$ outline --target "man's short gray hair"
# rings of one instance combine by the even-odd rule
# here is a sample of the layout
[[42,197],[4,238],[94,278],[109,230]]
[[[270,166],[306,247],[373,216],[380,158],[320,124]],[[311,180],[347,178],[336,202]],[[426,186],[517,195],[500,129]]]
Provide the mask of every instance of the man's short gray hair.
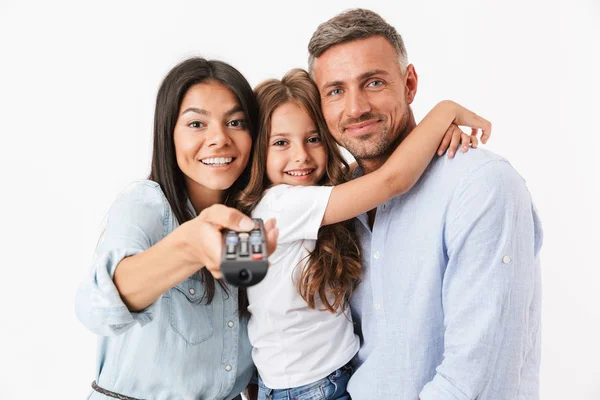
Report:
[[328,49],[337,45],[356,40],[369,38],[373,36],[384,36],[397,52],[400,66],[403,73],[408,65],[407,53],[401,36],[394,27],[389,24],[379,15],[371,10],[361,9],[353,9],[344,12],[319,25],[317,29],[312,36],[308,46],[309,56],[308,64],[309,72],[312,78],[315,59],[324,53]]

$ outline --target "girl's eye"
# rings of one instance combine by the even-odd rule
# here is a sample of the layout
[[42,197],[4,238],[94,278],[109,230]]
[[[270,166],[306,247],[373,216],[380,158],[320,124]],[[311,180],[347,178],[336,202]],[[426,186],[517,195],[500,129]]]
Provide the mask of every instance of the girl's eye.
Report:
[[203,126],[203,123],[199,121],[193,121],[189,123],[188,126],[192,128],[199,128]]
[[376,80],[371,82],[366,86],[371,87],[378,87],[382,85],[383,85],[383,81],[379,80]]
[[275,142],[272,144],[275,146],[284,146],[286,145],[286,141],[284,140],[279,140]]
[[232,121],[231,120],[228,124],[228,126],[229,126],[237,128],[241,128],[245,129],[246,127],[246,121],[243,119],[237,119]]
[[314,136],[307,139],[308,143],[319,143],[321,142],[321,138],[318,136]]

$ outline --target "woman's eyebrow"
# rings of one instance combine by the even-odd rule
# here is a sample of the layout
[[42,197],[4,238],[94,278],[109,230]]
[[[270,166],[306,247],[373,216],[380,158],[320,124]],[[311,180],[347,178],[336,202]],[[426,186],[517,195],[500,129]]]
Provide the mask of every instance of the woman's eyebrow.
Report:
[[189,107],[180,114],[183,115],[189,112],[195,112],[195,113],[207,116],[211,115],[210,114],[209,112],[203,109],[198,108],[194,107]]

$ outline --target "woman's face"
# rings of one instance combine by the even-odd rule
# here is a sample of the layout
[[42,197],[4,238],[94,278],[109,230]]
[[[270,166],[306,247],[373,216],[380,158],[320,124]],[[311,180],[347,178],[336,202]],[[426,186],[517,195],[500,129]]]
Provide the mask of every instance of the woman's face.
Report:
[[177,163],[186,178],[187,187],[189,192],[226,191],[240,177],[248,162],[252,144],[252,139],[247,126],[246,118],[236,97],[227,87],[217,82],[211,81],[194,85],[188,90],[183,99],[174,132],[174,139]]

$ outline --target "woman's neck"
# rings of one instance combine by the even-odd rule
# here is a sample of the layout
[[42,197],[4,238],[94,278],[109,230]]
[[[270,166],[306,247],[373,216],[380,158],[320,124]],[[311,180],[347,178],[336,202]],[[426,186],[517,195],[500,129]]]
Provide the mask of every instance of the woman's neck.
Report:
[[205,209],[215,204],[219,204],[223,203],[225,199],[226,191],[222,190],[212,190],[200,185],[193,181],[187,180],[186,184],[189,198],[197,216]]

